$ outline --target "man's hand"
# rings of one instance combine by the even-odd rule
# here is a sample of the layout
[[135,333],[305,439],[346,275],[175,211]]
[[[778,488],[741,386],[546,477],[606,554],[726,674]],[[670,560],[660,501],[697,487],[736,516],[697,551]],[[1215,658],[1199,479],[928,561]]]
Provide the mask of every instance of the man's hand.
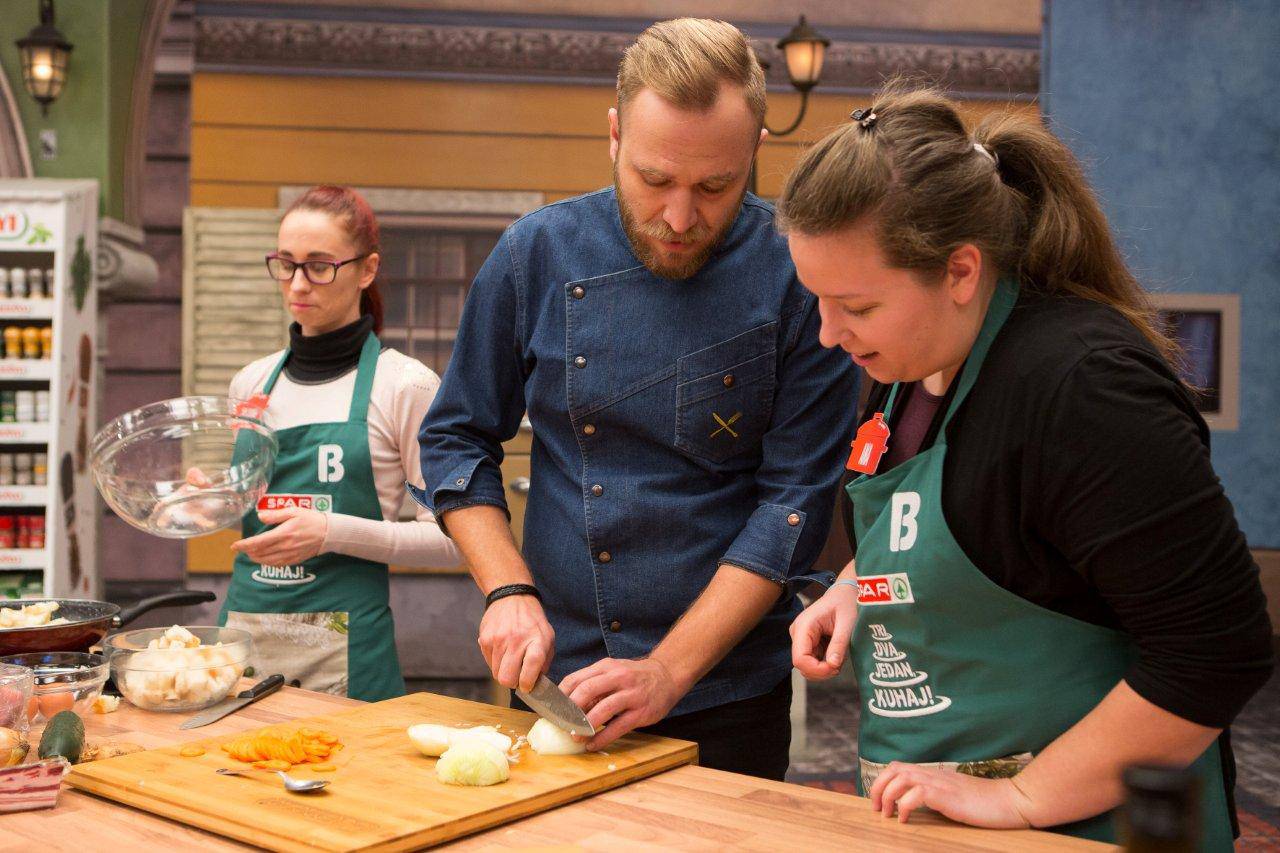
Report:
[[831,588],[819,599],[797,616],[790,627],[793,665],[809,680],[826,680],[839,672],[843,664],[857,616],[857,590],[845,583]]
[[327,514],[314,510],[294,507],[275,510],[264,510],[259,512],[259,520],[265,525],[279,525],[252,537],[239,540],[231,545],[232,549],[241,552],[258,564],[278,566],[298,564],[318,555],[321,551],[328,527]]
[[554,631],[546,618],[540,602],[531,595],[512,595],[495,601],[485,612],[480,625],[478,643],[494,678],[505,687],[530,691],[539,677],[547,671],[554,654]]
[[690,687],[679,684],[666,666],[653,658],[630,660],[607,658],[569,675],[559,685],[570,699],[583,708],[597,733],[587,744],[587,750],[600,750],[634,729],[661,721]]

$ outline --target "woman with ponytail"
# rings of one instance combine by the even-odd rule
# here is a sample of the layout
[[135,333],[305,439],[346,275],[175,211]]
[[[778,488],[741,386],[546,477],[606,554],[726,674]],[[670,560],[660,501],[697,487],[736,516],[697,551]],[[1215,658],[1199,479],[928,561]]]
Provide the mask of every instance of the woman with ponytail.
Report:
[[280,224],[277,250],[265,258],[292,318],[289,348],[249,364],[232,379],[230,395],[264,411],[280,445],[268,493],[243,523],[244,538],[233,544],[236,565],[221,615],[222,623],[251,631],[255,642],[253,664],[260,675],[280,673],[306,688],[374,701],[403,694],[404,685],[397,657],[388,586],[388,565],[455,566],[460,556],[428,510],[418,509],[414,522],[398,522],[406,481],[422,486],[416,433],[440,383],[438,377],[420,362],[380,344],[383,308],[376,280],[380,260],[378,223],[365,199],[347,187],[321,186],[309,190],[288,209]]
[[860,787],[886,817],[928,807],[964,823],[997,828],[1035,827],[1114,841],[1111,811],[1121,802],[1123,768],[1144,763],[1192,767],[1200,780],[1202,849],[1231,850],[1234,766],[1226,727],[1272,671],[1271,632],[1255,564],[1209,460],[1209,432],[1176,368],[1179,355],[1113,240],[1105,217],[1069,149],[1033,119],[1000,115],[969,131],[954,104],[937,91],[893,83],[805,155],[785,186],[778,210],[801,282],[818,296],[824,345],[844,348],[875,382],[850,459],[847,517],[856,555],[832,588],[792,624],[794,663],[809,679],[831,678],[849,650],[860,686]]

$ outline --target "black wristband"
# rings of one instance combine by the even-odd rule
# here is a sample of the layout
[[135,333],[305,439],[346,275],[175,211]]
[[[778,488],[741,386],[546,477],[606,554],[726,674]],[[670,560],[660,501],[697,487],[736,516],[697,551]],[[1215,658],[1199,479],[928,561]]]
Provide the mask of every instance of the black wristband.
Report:
[[486,596],[485,603],[486,609],[496,601],[503,598],[516,595],[531,595],[541,603],[542,597],[537,588],[529,584],[518,583],[497,587]]

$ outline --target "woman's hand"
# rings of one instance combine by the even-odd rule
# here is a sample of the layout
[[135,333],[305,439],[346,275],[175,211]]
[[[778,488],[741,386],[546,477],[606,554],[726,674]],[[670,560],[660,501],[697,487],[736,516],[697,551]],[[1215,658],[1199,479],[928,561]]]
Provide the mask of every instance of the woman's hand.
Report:
[[925,806],[957,822],[980,827],[1000,829],[1022,829],[1032,826],[1024,814],[1029,813],[1031,804],[1010,778],[994,779],[980,778],[957,772],[897,762],[893,762],[880,773],[869,793],[873,809],[880,811],[885,818],[892,817],[896,808],[899,822],[906,823],[911,813],[921,806]]
[[258,564],[275,566],[296,565],[316,556],[321,552],[328,528],[327,514],[314,510],[294,507],[284,509],[259,511],[259,519],[265,525],[279,525],[255,536],[233,542],[232,549],[241,552]]
[[793,665],[809,680],[827,680],[839,672],[843,664],[857,616],[857,589],[849,584],[840,584],[830,588],[822,597],[803,611],[790,626]]

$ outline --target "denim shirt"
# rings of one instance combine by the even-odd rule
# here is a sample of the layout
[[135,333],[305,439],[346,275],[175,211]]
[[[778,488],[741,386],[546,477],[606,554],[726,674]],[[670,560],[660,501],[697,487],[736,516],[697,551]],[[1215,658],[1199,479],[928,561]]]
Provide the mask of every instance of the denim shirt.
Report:
[[530,479],[522,548],[557,639],[549,676],[555,680],[605,657],[638,658],[650,653],[709,583],[720,564],[731,564],[778,583],[784,591],[767,615],[670,713],[685,713],[763,694],[788,675],[791,666],[788,626],[800,608],[793,590],[811,581],[831,583],[830,573],[810,573],[829,532],[837,479],[854,430],[858,378],[847,354],[820,346],[817,300],[800,286],[784,240],[773,228],[773,208],[748,194],[727,237],[700,271],[686,281],[663,280],[637,261],[622,229],[613,188],[544,206],[511,225],[481,269],[468,296],[451,360],[419,435],[426,492],[414,490],[417,499],[441,515],[477,503],[507,508],[501,473],[502,443],[515,436],[525,411],[533,426]]

